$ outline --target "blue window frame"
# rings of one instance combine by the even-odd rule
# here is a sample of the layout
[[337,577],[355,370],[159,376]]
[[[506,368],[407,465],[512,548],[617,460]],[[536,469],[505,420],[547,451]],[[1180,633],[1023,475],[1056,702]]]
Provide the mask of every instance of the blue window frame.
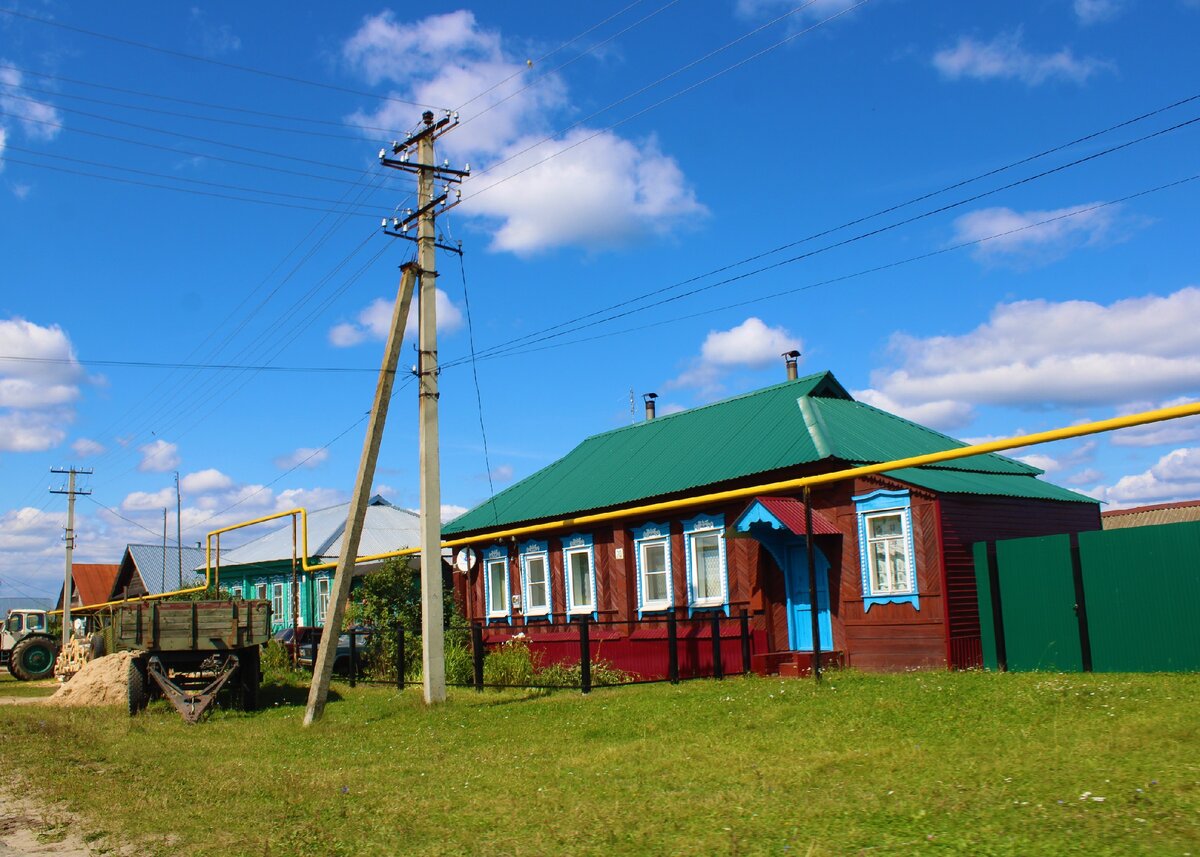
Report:
[[523,611],[526,618],[552,617],[552,593],[548,542],[531,540],[520,546],[521,587],[523,599]]
[[562,540],[562,548],[567,615],[568,621],[574,616],[592,614],[593,618],[598,618],[598,607],[593,540],[592,536],[583,534],[566,535]]
[[673,607],[673,583],[670,534],[669,524],[648,523],[641,527],[631,529],[634,541],[638,614],[639,618],[646,612],[663,611]]
[[723,515],[701,515],[683,522],[685,558],[689,615],[698,610],[722,609],[728,614],[729,589]]
[[508,554],[506,548],[494,546],[485,550],[483,568],[485,599],[485,613],[488,622],[497,621],[511,622],[509,585]]
[[861,577],[865,613],[875,604],[890,603],[907,603],[920,610],[912,531],[911,499],[909,491],[879,490],[868,494],[852,498],[857,510]]

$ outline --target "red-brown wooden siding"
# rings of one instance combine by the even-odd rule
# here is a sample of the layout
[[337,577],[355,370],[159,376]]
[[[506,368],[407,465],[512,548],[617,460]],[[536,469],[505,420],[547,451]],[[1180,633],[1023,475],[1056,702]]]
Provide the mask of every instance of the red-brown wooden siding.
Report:
[[952,666],[958,668],[982,666],[979,639],[980,631],[974,567],[971,546],[975,542],[1001,539],[1095,530],[1102,526],[1098,504],[961,495],[942,495],[940,500],[943,553],[947,586],[949,624],[948,631]]

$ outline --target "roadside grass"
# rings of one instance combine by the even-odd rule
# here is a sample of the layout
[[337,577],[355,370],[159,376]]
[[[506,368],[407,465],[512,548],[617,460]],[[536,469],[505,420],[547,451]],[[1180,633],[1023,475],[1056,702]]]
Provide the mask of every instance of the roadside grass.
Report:
[[101,833],[144,838],[146,851],[197,855],[554,854],[909,854],[1200,854],[1200,675],[1084,675],[927,672],[873,676],[847,671],[832,674],[820,688],[808,681],[744,678],[549,694],[452,691],[448,704],[426,710],[418,690],[339,686],[321,724],[301,729],[305,687],[285,682],[264,690],[268,709],[250,715],[224,710],[190,728],[161,702],[136,719],[108,710],[0,706],[0,760],[42,800],[63,802]]
[[4,668],[0,668],[0,697],[35,697],[52,695],[58,688],[58,683],[52,679],[40,681],[23,682],[16,679]]

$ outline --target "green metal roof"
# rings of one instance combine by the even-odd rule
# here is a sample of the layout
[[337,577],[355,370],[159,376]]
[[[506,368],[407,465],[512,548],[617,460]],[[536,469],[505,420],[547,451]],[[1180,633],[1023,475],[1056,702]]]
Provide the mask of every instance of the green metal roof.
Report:
[[[852,399],[831,374],[826,372],[779,384],[719,402],[602,433],[586,439],[564,457],[510,487],[443,527],[447,535],[573,514],[638,502],[827,459],[839,459],[850,464],[878,462],[964,446],[954,439]],[[941,465],[945,470],[992,474],[996,489],[977,493],[997,493],[1005,474],[1034,482],[1038,469],[991,453]],[[1055,488],[1068,499],[1083,499]]]
[[1077,502],[1096,503],[1095,499],[1066,489],[1040,479],[1031,474],[1022,476],[946,470],[932,467],[918,468],[904,468],[888,471],[885,475],[916,486],[940,493],[957,493]]

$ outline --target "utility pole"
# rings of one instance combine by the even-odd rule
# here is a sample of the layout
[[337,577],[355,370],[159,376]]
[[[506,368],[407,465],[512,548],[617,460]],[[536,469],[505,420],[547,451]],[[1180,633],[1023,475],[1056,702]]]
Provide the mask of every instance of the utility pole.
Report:
[[178,588],[183,589],[182,549],[181,532],[181,502],[179,476],[178,470],[174,474],[177,499],[177,542],[178,564]]
[[73,593],[73,554],[75,534],[74,527],[74,505],[76,495],[89,495],[92,491],[84,489],[76,490],[75,478],[77,474],[92,475],[93,469],[68,468],[52,468],[51,473],[68,473],[68,483],[65,489],[50,489],[51,494],[66,494],[68,498],[68,517],[65,532],[65,568],[63,598],[62,643],[64,651],[69,642],[71,633],[71,601]]
[[168,515],[168,511],[166,507],[163,508],[163,527],[162,552],[161,591],[166,592],[167,588],[165,583],[167,562]]
[[[436,248],[460,253],[462,249],[437,242],[436,216],[457,204],[462,192],[456,189],[454,202],[450,202],[450,186],[459,184],[470,172],[435,163],[434,141],[459,122],[455,112],[438,119],[427,110],[418,129],[405,140],[379,151],[381,165],[415,174],[418,179],[417,208],[383,221],[382,226],[387,235],[416,242],[418,249],[417,263],[404,266],[349,514],[330,598],[330,605],[314,671],[304,722],[307,726],[321,717],[326,699],[367,504],[410,303],[418,275],[419,357],[417,370],[420,420],[420,505],[423,675],[425,702],[434,704],[445,700],[444,636],[442,602],[440,494],[436,320]],[[415,238],[408,234],[414,223],[417,227]],[[444,185],[439,195],[438,182]]]

